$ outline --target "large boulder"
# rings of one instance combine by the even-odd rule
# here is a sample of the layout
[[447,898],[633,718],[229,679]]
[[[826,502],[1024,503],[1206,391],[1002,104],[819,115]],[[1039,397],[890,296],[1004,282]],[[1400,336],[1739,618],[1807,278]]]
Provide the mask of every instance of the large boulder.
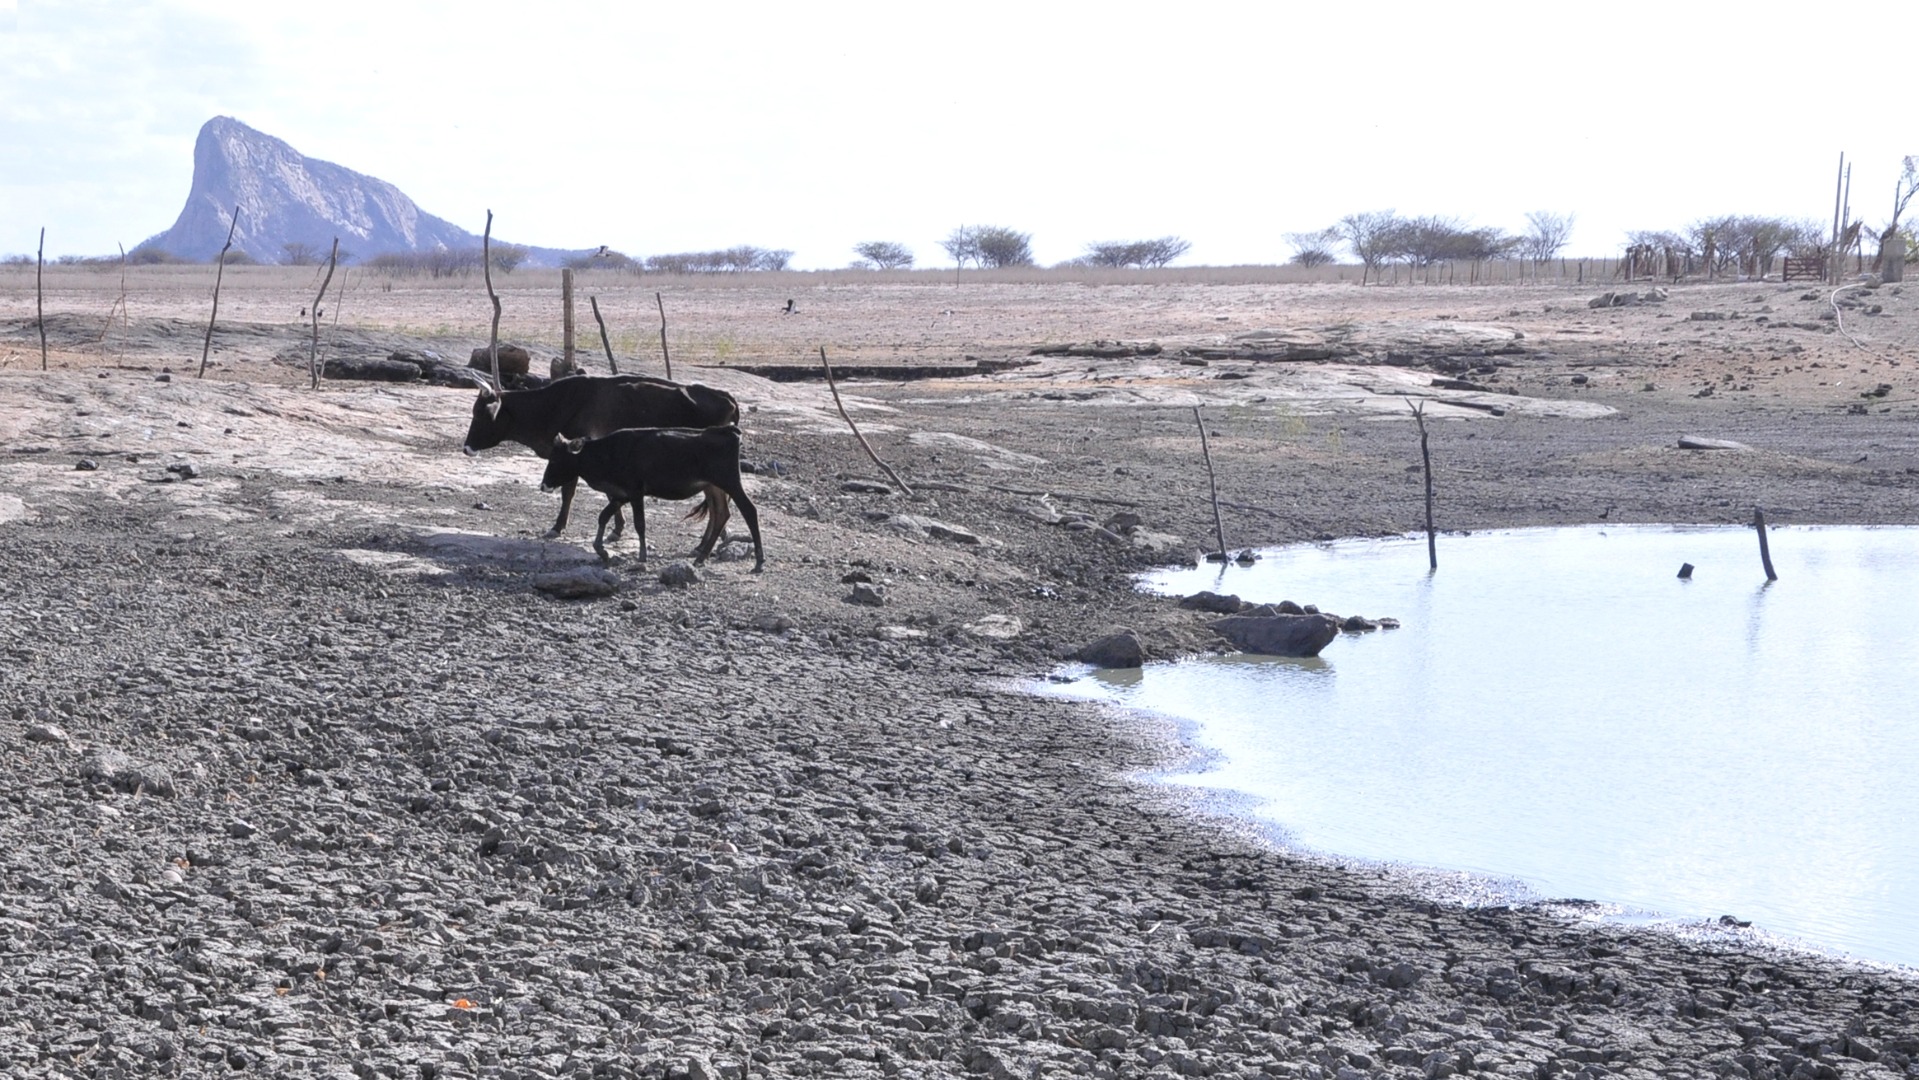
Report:
[[1138,668],[1145,662],[1144,650],[1138,637],[1133,630],[1122,630],[1117,633],[1106,635],[1081,647],[1074,655],[1075,659],[1102,669],[1115,669]]
[[1277,615],[1236,615],[1216,620],[1208,626],[1243,652],[1288,657],[1310,657],[1318,655],[1340,632],[1340,621],[1325,614]]
[[[502,344],[498,348],[499,363],[502,376],[516,375],[523,376],[531,371],[531,355],[524,347]],[[490,373],[492,369],[491,351],[487,346],[472,350],[469,366],[474,369]]]
[[381,358],[371,357],[340,356],[322,359],[322,376],[333,380],[346,380],[408,382],[418,381],[422,376],[421,365],[405,359],[394,357]]

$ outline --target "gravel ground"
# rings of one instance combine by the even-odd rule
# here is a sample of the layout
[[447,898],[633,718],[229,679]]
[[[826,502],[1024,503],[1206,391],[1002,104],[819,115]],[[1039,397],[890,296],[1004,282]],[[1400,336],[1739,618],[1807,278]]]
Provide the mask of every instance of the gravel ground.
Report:
[[[657,580],[698,531],[655,506],[647,564],[626,539],[600,577],[578,516],[562,543],[539,538],[553,510],[524,451],[457,455],[471,393],[255,378],[298,331],[256,327],[260,351],[204,384],[70,347],[58,372],[0,371],[0,532],[9,553],[1,595],[0,1073],[25,1076],[272,1074],[377,1077],[770,1076],[1919,1076],[1919,986],[1910,975],[1767,951],[1737,929],[1690,939],[1585,921],[1576,906],[1473,908],[1434,903],[1388,871],[1309,863],[1266,848],[1136,779],[1184,753],[1162,727],[1018,691],[1091,638],[1130,627],[1159,659],[1217,646],[1198,615],[1130,591],[1129,573],[1197,550],[1212,528],[1190,405],[1204,403],[1234,545],[1404,531],[1421,511],[1407,395],[1431,401],[1442,523],[1459,528],[1613,520],[1739,522],[1758,504],[1782,522],[1919,523],[1919,425],[1909,389],[1912,303],[1885,290],[1870,359],[1831,330],[1767,326],[1743,345],[1676,337],[1642,310],[1591,334],[1582,294],[1529,299],[1516,352],[1467,349],[1443,321],[1337,329],[1325,309],[1300,326],[1356,350],[1326,363],[1157,355],[1056,357],[993,377],[843,386],[862,427],[922,498],[882,494],[821,387],[700,371],[741,398],[769,560],[759,576],[734,542],[687,587]],[[1384,292],[1383,305],[1510,307],[1515,297],[1462,289]],[[1783,294],[1756,286],[1698,293],[1718,309]],[[1680,451],[1685,434],[1739,440],[1749,451]],[[859,577],[884,592],[879,607],[850,601]],[[0,336],[20,354],[29,340],[15,318]]]

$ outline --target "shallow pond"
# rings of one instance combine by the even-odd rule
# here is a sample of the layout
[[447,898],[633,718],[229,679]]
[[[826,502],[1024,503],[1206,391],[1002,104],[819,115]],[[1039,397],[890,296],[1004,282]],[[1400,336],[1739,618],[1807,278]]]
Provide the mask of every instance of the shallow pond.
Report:
[[[1214,658],[1081,678],[1061,691],[1180,717],[1212,757],[1203,770],[1166,780],[1251,796],[1249,811],[1293,846],[1324,853],[1515,880],[1537,897],[1592,899],[1625,914],[1708,921],[1729,913],[1768,933],[1869,960],[1919,965],[1919,529],[1773,528],[1775,583],[1766,584],[1751,529],[1617,527],[1524,530],[1440,537],[1438,572],[1428,574],[1424,537],[1268,550],[1256,566],[1173,570],[1149,575],[1146,588],[1180,596],[1208,588],[1262,603],[1291,599],[1345,615],[1397,616],[1402,629],[1340,636],[1318,659]],[[1690,581],[1676,577],[1682,562],[1697,566]]]

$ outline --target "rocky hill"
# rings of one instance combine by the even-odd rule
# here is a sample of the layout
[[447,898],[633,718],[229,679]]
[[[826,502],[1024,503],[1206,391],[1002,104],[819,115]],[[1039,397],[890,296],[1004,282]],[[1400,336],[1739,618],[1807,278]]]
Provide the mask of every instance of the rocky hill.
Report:
[[[142,242],[140,248],[159,249],[185,259],[211,260],[225,241],[234,208],[239,207],[239,223],[233,234],[233,247],[260,262],[285,262],[289,243],[304,244],[324,256],[334,237],[361,262],[383,253],[479,248],[481,237],[424,211],[395,185],[327,161],[306,157],[285,142],[225,116],[210,119],[201,129],[195,146],[193,182],[183,210],[171,228]],[[566,253],[555,249],[532,248],[526,264],[557,264]]]

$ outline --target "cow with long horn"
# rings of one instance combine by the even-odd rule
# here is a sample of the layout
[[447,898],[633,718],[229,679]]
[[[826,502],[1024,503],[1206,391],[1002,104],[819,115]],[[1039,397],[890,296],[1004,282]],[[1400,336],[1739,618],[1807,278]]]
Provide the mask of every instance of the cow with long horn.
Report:
[[[470,456],[508,441],[521,443],[546,460],[553,452],[555,437],[597,438],[625,428],[644,427],[704,428],[738,423],[739,407],[731,394],[699,384],[682,384],[645,376],[570,376],[533,390],[501,390],[477,371],[474,380],[480,389],[462,451]],[[701,547],[709,550],[722,534],[730,515],[727,493],[712,484],[702,486],[703,501],[687,516],[707,519]],[[558,536],[566,527],[576,482],[564,483],[559,513],[547,536]],[[624,527],[624,517],[615,511],[613,536],[617,539]]]

